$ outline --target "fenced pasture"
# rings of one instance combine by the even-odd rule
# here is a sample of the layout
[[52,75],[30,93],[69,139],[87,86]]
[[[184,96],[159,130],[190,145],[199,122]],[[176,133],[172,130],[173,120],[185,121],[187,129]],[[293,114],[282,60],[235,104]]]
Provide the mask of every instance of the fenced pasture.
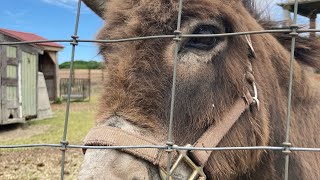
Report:
[[[9,169],[8,172],[1,172],[0,178],[10,178],[15,175],[15,171],[20,169],[14,165],[20,163],[29,168],[33,168],[52,172],[51,176],[45,177],[54,177],[62,179],[74,178],[76,173],[71,175],[70,166],[78,167],[78,162],[70,161],[69,157],[80,157],[81,148],[85,147],[80,145],[82,139],[92,125],[93,121],[94,102],[92,108],[89,112],[82,110],[78,112],[73,103],[70,107],[70,101],[68,96],[68,102],[62,106],[56,107],[56,112],[58,119],[38,122],[32,122],[31,125],[40,127],[38,129],[44,129],[42,125],[48,125],[51,129],[46,131],[41,135],[35,135],[25,139],[18,139],[11,141],[0,141],[0,148],[7,148],[1,151],[1,158],[5,157],[8,161],[7,162],[1,161],[1,167]],[[169,154],[173,150],[183,149],[186,150],[204,150],[208,151],[221,150],[255,150],[284,151],[283,155],[286,159],[285,164],[285,179],[288,179],[288,167],[290,166],[289,159],[291,151],[308,151],[319,152],[320,148],[290,147],[290,121],[292,81],[293,73],[290,74],[290,82],[287,125],[285,130],[286,134],[285,144],[279,147],[231,147],[205,148],[194,148],[173,146],[172,128],[173,120],[173,107],[170,117],[168,140],[166,145],[161,146],[162,149],[167,149]],[[133,37],[128,39],[110,40],[98,41],[101,43],[113,43],[127,41],[161,38],[171,38],[176,42],[176,47],[174,65],[174,71],[172,95],[172,106],[174,105],[175,89],[175,80],[179,43],[181,38],[191,36],[197,37],[197,35],[189,35],[181,34],[180,28],[181,24],[181,17],[183,1],[179,0],[179,9],[177,29],[172,35],[164,35],[144,37]],[[293,23],[289,28],[285,29],[269,30],[245,32],[240,32],[224,34],[218,34],[204,35],[200,37],[234,36],[266,33],[290,33],[292,37],[291,62],[291,72],[293,69],[292,65],[294,60],[295,41],[298,33],[307,32],[320,32],[316,29],[302,30],[296,25],[297,21],[297,9],[298,5],[296,0],[295,7],[295,13]],[[75,50],[78,43],[87,42],[95,42],[92,40],[82,40],[77,37],[78,28],[78,24],[80,16],[80,10],[81,0],[79,0],[75,31],[71,40],[53,40],[56,42],[71,42],[72,48],[72,56],[71,63],[74,59]],[[40,146],[47,150],[44,154],[39,153],[35,156],[30,156],[29,152],[35,153],[39,152],[39,149],[19,149],[12,152],[13,154],[18,151],[24,151],[21,156],[25,156],[21,159],[30,160],[19,162],[19,158],[13,157],[7,154],[12,150],[5,150],[8,148],[21,148],[21,146],[32,147]],[[43,178],[44,173],[37,173],[38,171],[31,171],[23,170],[23,180],[30,175],[30,179]],[[54,166],[44,164],[45,159],[41,160],[42,163],[38,163],[37,158],[53,158],[55,169],[50,168]],[[115,147],[104,147],[88,146],[84,148],[100,148],[111,149]],[[137,146],[133,148],[159,148],[159,146],[155,147]],[[68,84],[68,92],[71,93],[71,83]],[[126,146],[117,147],[118,149],[130,148]],[[3,42],[0,45],[7,45],[11,43]],[[61,156],[58,153],[59,147],[61,151]],[[69,79],[74,78],[69,73]],[[68,153],[76,152],[73,156]],[[18,179],[22,177],[13,177],[13,179]],[[34,42],[21,42],[24,43],[36,43]],[[168,156],[168,162],[170,162],[170,156]],[[72,147],[77,149],[70,150]],[[60,156],[61,160],[56,159]],[[72,69],[72,63],[69,68]],[[169,169],[170,171],[170,164],[168,164]],[[84,107],[79,106],[80,109]],[[54,122],[54,124],[49,123]]]
[[[103,70],[101,69],[75,69],[74,72],[74,78],[91,79],[91,85],[94,86],[99,86],[103,82],[104,76],[105,75]],[[68,69],[60,69],[59,72],[59,78],[69,78],[70,74],[70,70]]]
[[[60,150],[57,148],[47,148],[42,148],[5,149],[0,149],[0,179],[9,180],[23,180],[28,179],[32,180],[43,179],[59,179],[60,175]],[[27,126],[14,125],[4,126],[0,127],[0,144],[14,145],[15,144],[41,144],[45,143],[54,144],[59,144],[63,131],[66,103],[61,104],[53,104],[52,109],[54,113],[54,118],[45,120],[27,122]],[[72,103],[69,122],[70,128],[69,127],[70,132],[67,137],[71,144],[81,144],[83,138],[88,131],[93,125],[97,102],[97,98],[95,95],[90,102],[76,102]],[[76,179],[83,157],[82,149],[68,149],[65,164],[66,162],[65,171],[64,169],[65,179]]]
[[[90,82],[91,92],[92,94],[96,94],[100,92],[101,91],[102,83],[104,79],[105,75],[104,71],[101,69],[75,69],[74,72],[74,78],[84,79],[88,79]],[[69,78],[70,74],[70,71],[67,69],[60,69],[59,72],[59,79]],[[60,83],[60,80],[59,81]]]

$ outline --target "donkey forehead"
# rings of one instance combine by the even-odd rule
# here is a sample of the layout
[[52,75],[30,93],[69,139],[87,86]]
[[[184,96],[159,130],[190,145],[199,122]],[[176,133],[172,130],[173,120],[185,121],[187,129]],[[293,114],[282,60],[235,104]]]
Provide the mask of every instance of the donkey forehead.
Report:
[[[133,1],[123,0],[110,0],[107,4],[107,9],[105,15],[106,25],[98,35],[98,39],[117,38],[122,38],[134,36],[143,36],[165,34],[171,34],[177,28],[178,10],[179,5],[177,0],[137,0]],[[237,1],[219,0],[183,0],[182,19],[182,26],[189,26],[190,19],[194,19],[198,21],[207,21],[217,19],[227,20],[227,22],[235,22],[232,17],[239,15],[242,4]]]
[[[155,19],[158,21],[163,21],[174,20],[171,18],[175,17],[177,20],[177,13],[179,4],[178,0],[135,0],[131,1],[125,0],[110,0],[107,5],[107,11],[106,15],[107,19],[114,16],[119,17],[119,15],[126,16],[126,20],[130,17],[134,17],[135,20],[139,21],[138,17],[148,17],[151,21],[151,19]],[[229,12],[238,7],[239,9],[239,2],[242,0],[183,0],[183,16],[189,17],[208,18],[214,16],[221,16],[225,13],[222,12]]]

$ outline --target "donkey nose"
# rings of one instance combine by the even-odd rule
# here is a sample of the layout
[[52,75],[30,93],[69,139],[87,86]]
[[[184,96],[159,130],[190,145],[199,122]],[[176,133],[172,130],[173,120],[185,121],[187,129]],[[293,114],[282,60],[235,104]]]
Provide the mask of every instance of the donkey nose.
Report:
[[112,170],[113,168],[112,173],[120,179],[137,180],[148,180],[149,178],[149,171],[146,163],[141,160],[134,157],[130,155],[125,153],[121,153],[117,152],[117,156],[111,164]]

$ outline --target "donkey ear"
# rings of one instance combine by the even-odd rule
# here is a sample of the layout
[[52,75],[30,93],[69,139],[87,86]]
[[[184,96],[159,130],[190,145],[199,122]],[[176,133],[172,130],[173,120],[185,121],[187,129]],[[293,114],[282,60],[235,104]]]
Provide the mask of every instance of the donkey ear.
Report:
[[106,9],[107,2],[110,0],[82,0],[86,5],[100,17],[103,19],[104,19],[104,16]]

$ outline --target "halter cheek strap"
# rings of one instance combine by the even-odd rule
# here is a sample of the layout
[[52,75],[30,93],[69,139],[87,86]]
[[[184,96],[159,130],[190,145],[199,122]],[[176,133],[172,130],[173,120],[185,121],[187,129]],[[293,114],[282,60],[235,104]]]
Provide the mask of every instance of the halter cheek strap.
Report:
[[[252,104],[253,103],[253,99],[249,93],[247,93],[240,101],[240,99],[236,101],[228,113],[224,115],[220,121],[214,126],[209,127],[209,128],[197,141],[194,145],[194,147],[203,148],[216,147],[222,139],[229,131],[244,111],[248,109],[251,103]],[[191,155],[193,158],[197,163],[199,165],[203,167],[206,163],[211,155],[212,151],[193,151],[192,150]]]

